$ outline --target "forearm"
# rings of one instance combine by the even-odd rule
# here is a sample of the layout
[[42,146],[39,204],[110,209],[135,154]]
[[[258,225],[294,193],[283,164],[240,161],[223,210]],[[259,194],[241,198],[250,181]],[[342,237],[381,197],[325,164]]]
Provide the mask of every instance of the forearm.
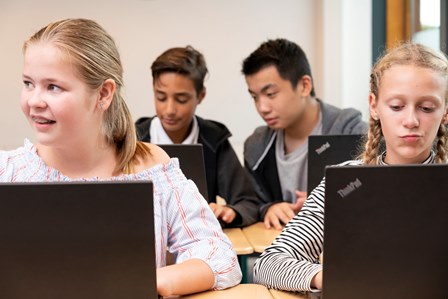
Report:
[[261,257],[256,262],[254,266],[254,282],[257,283],[262,284],[270,288],[292,291],[308,291],[313,289],[312,281],[315,275],[322,270],[322,265],[304,260],[299,260],[281,253],[270,252]]
[[191,259],[179,264],[172,265],[157,269],[157,288],[159,295],[166,296],[189,294],[207,290],[213,287],[214,283],[214,275],[211,269],[204,261],[197,259]]
[[254,268],[254,280],[269,287],[287,290],[310,290],[314,287],[312,284],[312,280],[317,273],[323,269],[319,262],[319,256],[322,252],[323,240],[323,215],[322,211],[312,198],[306,205],[302,211],[291,220],[274,243],[267,248],[256,262]]

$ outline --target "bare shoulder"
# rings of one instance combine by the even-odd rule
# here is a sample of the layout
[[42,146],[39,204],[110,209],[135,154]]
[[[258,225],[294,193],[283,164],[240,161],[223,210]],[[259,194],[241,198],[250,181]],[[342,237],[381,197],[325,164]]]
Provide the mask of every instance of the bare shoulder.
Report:
[[154,144],[148,143],[142,143],[146,146],[147,146],[150,151],[150,155],[146,156],[140,163],[137,167],[136,171],[138,172],[152,167],[158,164],[164,164],[169,162],[170,158],[166,152],[160,147]]
[[168,163],[170,159],[169,155],[160,147],[157,145],[149,143],[144,143],[149,149],[151,154],[147,159],[148,161],[153,163],[154,165],[157,164]]

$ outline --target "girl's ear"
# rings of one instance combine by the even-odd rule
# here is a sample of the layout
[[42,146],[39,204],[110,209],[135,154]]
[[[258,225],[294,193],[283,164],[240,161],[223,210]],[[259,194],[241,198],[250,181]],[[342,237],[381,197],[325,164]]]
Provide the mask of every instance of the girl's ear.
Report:
[[442,119],[442,123],[446,125],[448,125],[448,106],[445,111],[445,113]]
[[371,117],[375,120],[379,120],[379,116],[377,110],[377,101],[376,97],[373,93],[369,93],[369,99],[368,97],[369,105],[369,109]]
[[99,93],[98,104],[101,110],[107,110],[111,103],[116,89],[116,85],[115,81],[111,79],[108,79],[103,82],[103,84],[100,89]]

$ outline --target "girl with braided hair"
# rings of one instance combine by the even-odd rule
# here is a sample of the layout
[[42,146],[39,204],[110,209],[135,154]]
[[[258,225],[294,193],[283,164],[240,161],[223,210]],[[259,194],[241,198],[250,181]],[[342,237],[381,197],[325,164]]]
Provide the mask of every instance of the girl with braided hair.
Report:
[[[363,152],[358,160],[344,162],[339,165],[385,165],[447,163],[448,83],[448,60],[444,54],[422,45],[406,42],[389,51],[377,61],[371,73],[369,102],[370,116],[368,133],[366,138]],[[272,288],[294,291],[322,289],[322,265],[319,260],[323,247],[323,233],[325,197],[325,179],[312,191],[301,210],[286,226],[279,237],[261,254],[254,267],[254,281]]]

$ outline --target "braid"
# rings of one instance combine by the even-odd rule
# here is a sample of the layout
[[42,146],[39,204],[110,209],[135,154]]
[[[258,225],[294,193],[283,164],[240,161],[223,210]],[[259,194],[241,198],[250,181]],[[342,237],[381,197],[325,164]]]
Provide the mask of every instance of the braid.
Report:
[[437,141],[436,145],[437,149],[436,163],[447,163],[447,154],[448,150],[447,135],[447,125],[446,125],[442,123],[439,128],[437,135]]
[[382,135],[381,124],[379,120],[375,120],[370,116],[369,125],[369,130],[367,135],[367,139],[366,139],[364,152],[361,157],[365,165],[375,165],[379,154],[380,145],[382,140]]

